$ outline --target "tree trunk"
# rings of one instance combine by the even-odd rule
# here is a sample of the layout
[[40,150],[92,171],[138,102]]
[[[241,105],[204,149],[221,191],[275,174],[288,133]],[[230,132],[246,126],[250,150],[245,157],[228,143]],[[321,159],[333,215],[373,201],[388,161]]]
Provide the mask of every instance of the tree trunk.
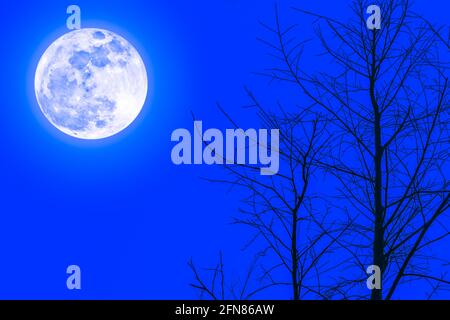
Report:
[[292,275],[293,295],[293,299],[296,300],[300,300],[300,293],[298,279],[298,261],[297,240],[298,214],[298,210],[297,205],[293,212],[293,217],[292,236],[291,249],[292,271]]
[[[384,236],[383,219],[382,192],[382,169],[383,149],[381,143],[381,129],[379,116],[377,114],[375,122],[375,156],[374,160],[375,166],[375,183],[374,198],[375,216],[374,231],[373,254],[373,264],[379,267],[381,271],[381,282],[384,269]],[[382,282],[381,285],[381,289],[376,289],[372,290],[371,299],[374,300],[382,300]]]
[[370,83],[370,97],[374,114],[374,165],[375,175],[374,198],[374,206],[375,210],[374,215],[375,220],[374,223],[373,258],[373,264],[379,267],[381,272],[380,279],[380,289],[373,289],[371,295],[372,300],[383,300],[382,289],[383,284],[382,284],[384,268],[384,227],[383,229],[384,212],[382,202],[382,175],[383,177],[382,165],[384,149],[382,143],[381,114],[379,106],[376,97],[376,93],[375,86],[377,74],[376,59],[376,37],[377,33],[375,29],[373,33],[372,54],[372,61]]

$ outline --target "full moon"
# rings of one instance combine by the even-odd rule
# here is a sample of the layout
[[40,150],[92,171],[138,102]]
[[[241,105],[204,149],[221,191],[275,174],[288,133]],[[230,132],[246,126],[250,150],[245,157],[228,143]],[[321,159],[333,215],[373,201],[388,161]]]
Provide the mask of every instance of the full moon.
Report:
[[147,93],[147,75],[144,63],[136,49],[126,40],[113,32],[101,29],[87,28],[70,32],[60,37],[49,46],[39,61],[35,75],[35,93],[41,110],[50,123],[61,131],[71,136],[82,139],[100,139],[112,136],[125,129],[136,119],[144,104]]

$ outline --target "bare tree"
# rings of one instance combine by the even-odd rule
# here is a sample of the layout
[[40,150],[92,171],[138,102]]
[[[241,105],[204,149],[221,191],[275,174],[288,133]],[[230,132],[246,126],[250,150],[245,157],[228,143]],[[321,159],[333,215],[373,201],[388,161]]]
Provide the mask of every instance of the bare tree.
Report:
[[[317,168],[316,164],[329,142],[326,130],[327,120],[305,108],[300,112],[290,113],[279,103],[273,112],[261,104],[250,90],[245,88],[251,103],[245,108],[254,108],[264,128],[275,128],[279,130],[280,142],[279,150],[270,150],[280,154],[280,173],[272,176],[261,176],[257,167],[246,165],[230,166],[225,168],[230,175],[228,179],[206,179],[209,181],[229,184],[234,187],[244,188],[248,195],[243,199],[239,217],[234,218],[233,223],[247,226],[254,231],[246,247],[256,243],[260,248],[257,257],[271,257],[267,259],[258,259],[259,275],[254,281],[258,283],[252,291],[247,288],[250,276],[255,274],[255,263],[251,269],[253,271],[247,275],[240,295],[233,295],[234,298],[248,299],[259,293],[272,287],[285,286],[292,288],[292,298],[296,300],[303,298],[328,298],[325,286],[321,283],[322,275],[333,270],[336,265],[326,258],[337,246],[336,242],[349,228],[351,222],[339,223],[328,219],[328,209],[323,197],[311,188],[311,181]],[[223,275],[223,268],[213,268],[213,276],[208,287],[192,262],[190,266],[194,273],[196,282],[192,285],[211,298],[217,298],[213,288],[218,275]],[[218,106],[234,127],[241,128],[223,108]],[[230,291],[236,291],[235,287],[230,286]]]
[[351,213],[351,234],[337,242],[349,252],[354,268],[345,273],[349,276],[328,288],[343,297],[367,297],[361,289],[365,283],[367,265],[376,265],[381,269],[382,287],[371,291],[371,299],[391,299],[401,283],[414,280],[431,282],[433,290],[450,282],[446,278],[445,267],[450,262],[441,254],[432,252],[431,248],[450,234],[447,228],[450,190],[449,181],[449,109],[447,48],[439,31],[423,17],[412,11],[408,0],[379,0],[382,13],[382,26],[380,30],[369,30],[366,25],[366,9],[370,3],[360,0],[355,0],[352,7],[354,18],[346,22],[295,8],[297,12],[315,19],[316,35],[322,49],[321,60],[334,65],[326,70],[310,71],[301,63],[305,42],[295,36],[295,25],[283,27],[277,9],[275,26],[265,26],[272,36],[265,41],[277,59],[277,65],[262,73],[271,79],[293,84],[312,105],[307,110],[329,121],[327,130],[332,138],[324,157],[315,158],[311,164],[318,165],[339,183],[339,200],[334,212],[343,211]]
[[211,278],[207,283],[205,279],[200,274],[192,259],[190,260],[188,264],[193,273],[195,281],[189,285],[198,290],[200,294],[200,298],[202,298],[206,295],[207,298],[215,300],[225,300],[226,296],[225,278],[225,274],[223,260],[223,255],[221,251],[219,261],[217,265],[213,268],[209,268],[205,269],[212,274]]
[[256,269],[262,256],[260,255],[256,255],[246,271],[242,279],[234,278],[231,276],[226,274],[224,263],[223,253],[220,251],[218,263],[214,267],[198,269],[191,258],[188,264],[193,274],[194,279],[190,286],[196,289],[199,293],[199,298],[203,299],[222,300],[230,299],[237,300],[249,300],[272,285],[262,286],[256,274]]
[[[429,283],[431,290],[427,298],[432,298],[439,290],[448,289],[450,282],[447,277],[448,257],[435,249],[450,235],[447,227],[450,192],[449,171],[449,110],[448,56],[449,42],[441,35],[443,31],[412,10],[408,0],[379,0],[382,14],[381,30],[369,30],[366,25],[368,1],[354,0],[352,7],[353,18],[345,22],[296,8],[292,9],[303,17],[312,17],[321,61],[326,61],[327,70],[320,70],[321,63],[314,64],[316,71],[303,62],[304,49],[315,50],[314,42],[297,37],[296,25],[283,25],[276,7],[274,25],[262,24],[270,35],[261,40],[275,59],[275,65],[260,74],[275,82],[283,83],[298,89],[297,107],[288,111],[279,103],[276,110],[261,104],[252,92],[246,88],[251,103],[266,128],[280,128],[280,149],[271,152],[279,152],[283,168],[278,175],[269,177],[258,176],[256,168],[249,166],[226,167],[231,179],[209,180],[241,187],[248,191],[239,216],[233,222],[248,226],[255,231],[249,244],[263,244],[259,257],[273,256],[269,259],[257,259],[260,270],[257,289],[247,292],[250,276],[245,277],[244,288],[238,298],[252,298],[254,294],[274,286],[291,286],[293,298],[350,299],[392,299],[402,283],[417,281]],[[379,266],[381,273],[381,289],[367,290],[367,267],[371,265]],[[190,264],[196,280],[193,286],[212,297],[225,297],[223,280],[219,296],[205,284],[194,265]],[[314,186],[325,177],[327,185],[336,186],[335,194],[319,192]],[[223,278],[223,265],[221,261],[214,272],[213,282]],[[221,108],[232,124],[238,127],[230,115]]]

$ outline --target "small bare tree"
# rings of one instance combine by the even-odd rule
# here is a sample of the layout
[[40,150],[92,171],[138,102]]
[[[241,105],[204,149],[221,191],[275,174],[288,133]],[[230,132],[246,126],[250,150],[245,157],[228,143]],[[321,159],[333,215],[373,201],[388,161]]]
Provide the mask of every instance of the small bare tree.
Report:
[[[243,199],[240,214],[232,223],[248,226],[254,232],[246,246],[256,243],[261,248],[257,255],[260,272],[254,290],[248,290],[248,283],[251,276],[255,274],[255,262],[246,277],[240,295],[232,295],[247,300],[263,290],[278,286],[292,287],[292,298],[296,300],[303,298],[329,298],[321,281],[323,274],[331,271],[337,266],[326,258],[337,246],[336,242],[347,230],[351,224],[348,220],[344,224],[329,220],[327,204],[320,193],[311,186],[314,175],[317,169],[316,165],[327,145],[329,135],[326,131],[327,121],[306,108],[300,112],[290,113],[278,102],[276,109],[271,112],[259,102],[251,91],[246,88],[246,92],[251,102],[247,107],[255,110],[264,128],[279,129],[280,145],[279,150],[271,150],[272,153],[278,153],[280,157],[280,173],[272,176],[261,176],[257,167],[246,165],[229,166],[225,168],[231,176],[226,179],[206,179],[209,181],[229,184],[234,187],[240,187],[247,191],[248,196]],[[223,276],[222,263],[211,270],[213,275],[208,287],[193,264],[189,263],[197,281],[192,285],[210,297],[217,298],[214,290],[218,275]],[[218,106],[234,127],[240,128],[230,115]],[[234,292],[236,288],[230,286],[230,290]]]
[[198,269],[191,258],[188,265],[192,272],[195,280],[189,285],[197,290],[201,299],[224,300],[230,299],[237,300],[249,300],[262,291],[264,291],[265,287],[260,285],[260,282],[256,274],[256,269],[262,256],[256,255],[247,270],[242,280],[238,278],[233,278],[229,275],[225,275],[226,271],[225,270],[223,254],[224,253],[220,252],[219,259],[217,263],[214,267]]

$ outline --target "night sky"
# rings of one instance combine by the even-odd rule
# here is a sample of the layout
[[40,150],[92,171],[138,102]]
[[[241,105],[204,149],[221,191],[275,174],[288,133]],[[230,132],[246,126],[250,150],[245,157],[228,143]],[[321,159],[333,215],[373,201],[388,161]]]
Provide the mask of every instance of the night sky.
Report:
[[[111,30],[128,40],[141,54],[152,82],[143,110],[133,124],[118,135],[100,141],[84,141],[67,136],[52,126],[41,113],[34,94],[34,74],[39,58],[52,42],[66,32],[66,9],[70,2],[41,0],[22,2],[2,2],[0,6],[2,43],[0,55],[2,104],[0,110],[0,298],[107,299],[189,299],[198,297],[198,293],[188,285],[194,280],[188,263],[192,256],[199,268],[214,266],[222,251],[229,280],[240,283],[253,259],[254,247],[244,250],[252,235],[246,227],[231,224],[246,194],[244,190],[219,183],[211,183],[206,178],[226,179],[229,175],[222,167],[205,165],[175,166],[169,157],[174,143],[170,141],[171,132],[179,127],[193,131],[193,114],[208,128],[226,129],[231,125],[217,107],[217,101],[244,128],[261,126],[254,112],[245,107],[249,103],[244,87],[249,87],[266,105],[276,105],[277,101],[293,106],[299,103],[293,90],[256,74],[271,66],[272,60],[265,45],[257,39],[268,35],[261,23],[274,24],[274,1],[217,0],[213,1],[76,1],[81,9],[83,27],[96,27]],[[344,20],[351,14],[348,1],[277,1],[285,23],[297,22],[306,39],[312,35],[311,19],[306,19],[289,9],[294,5]],[[437,24],[447,24],[450,4],[445,0],[417,1],[415,9]],[[80,265],[82,272],[82,291],[66,289],[66,267],[73,264]],[[425,284],[405,285],[398,292],[399,299],[421,297],[428,290]],[[292,299],[290,288],[281,287],[261,294],[256,298]],[[313,52],[305,56],[305,64],[311,68],[325,64],[318,53]],[[437,247],[449,259],[448,240]],[[327,190],[333,187],[317,180],[314,187]]]

